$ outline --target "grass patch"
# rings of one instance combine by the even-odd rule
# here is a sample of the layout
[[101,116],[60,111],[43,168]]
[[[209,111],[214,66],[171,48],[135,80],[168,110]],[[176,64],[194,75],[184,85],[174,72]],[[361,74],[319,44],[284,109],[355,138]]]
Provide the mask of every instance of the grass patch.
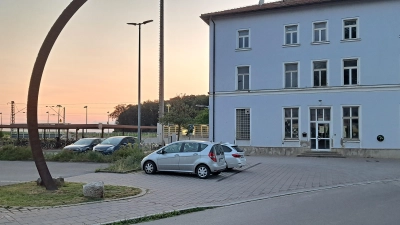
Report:
[[[4,186],[0,186],[0,205],[7,208],[12,207],[32,207],[55,206],[61,205],[82,203],[86,202],[101,201],[102,199],[84,197],[82,192],[84,183],[65,182],[64,186],[55,191],[47,191],[44,186],[39,186],[34,182],[29,182],[25,183],[22,183]],[[115,199],[137,195],[142,191],[138,188],[121,186],[104,185],[104,189],[105,195],[104,199]]]
[[163,219],[176,216],[192,213],[196,212],[203,211],[210,209],[217,208],[215,207],[199,207],[190,209],[175,211],[166,213],[158,214],[150,216],[141,217],[139,218],[122,221],[106,224],[109,225],[121,225],[136,224],[146,222]]
[[33,159],[31,150],[29,149],[31,148],[20,146],[7,145],[0,148],[0,160],[19,161],[24,161],[31,160]]
[[117,160],[113,162],[109,167],[102,169],[96,170],[96,172],[109,172],[124,173],[133,171],[140,170],[140,164],[141,160],[147,155],[140,149],[139,149],[137,145],[127,145],[122,148],[111,155]]

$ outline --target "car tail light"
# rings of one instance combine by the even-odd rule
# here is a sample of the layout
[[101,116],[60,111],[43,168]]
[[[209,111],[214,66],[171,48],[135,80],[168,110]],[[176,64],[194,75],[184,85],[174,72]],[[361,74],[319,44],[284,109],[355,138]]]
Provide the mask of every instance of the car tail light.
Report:
[[242,156],[239,154],[233,154],[231,155],[235,158],[240,158]]
[[210,151],[208,155],[212,161],[217,162],[217,160],[216,156],[213,151]]

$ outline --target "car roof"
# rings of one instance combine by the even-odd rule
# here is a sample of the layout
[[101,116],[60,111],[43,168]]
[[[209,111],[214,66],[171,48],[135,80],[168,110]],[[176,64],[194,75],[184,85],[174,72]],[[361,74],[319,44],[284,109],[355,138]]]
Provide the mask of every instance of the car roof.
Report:
[[227,142],[228,143],[222,143],[221,145],[232,147],[238,146],[236,144],[232,144]]
[[180,140],[182,141],[178,141],[170,143],[170,144],[177,143],[184,143],[182,142],[189,143],[196,143],[211,144],[219,144],[217,143],[208,141],[198,140]]

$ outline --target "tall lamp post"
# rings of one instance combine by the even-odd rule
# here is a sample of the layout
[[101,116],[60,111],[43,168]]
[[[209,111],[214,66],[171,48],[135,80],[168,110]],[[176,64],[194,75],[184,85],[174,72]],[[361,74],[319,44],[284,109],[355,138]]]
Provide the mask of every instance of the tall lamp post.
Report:
[[[87,123],[87,110],[88,106],[84,106],[84,107],[86,110],[86,125]],[[86,130],[86,136],[87,134],[87,128]]]
[[[0,122],[2,126],[2,112],[0,112],[0,117],[1,119]],[[2,127],[1,130],[2,132]]]
[[141,127],[140,129],[141,123],[141,98],[140,100],[141,92],[141,25],[143,25],[154,21],[152,20],[148,20],[141,23],[126,23],[129,25],[134,25],[134,26],[138,25],[139,27],[139,45],[138,50],[139,54],[138,59],[138,143],[142,142],[141,141]]
[[[107,115],[108,119],[107,120],[107,126],[109,123],[109,112],[108,110]],[[108,129],[108,137],[109,135],[109,127]]]
[[[168,143],[171,143],[170,136],[170,125],[168,121]],[[167,112],[169,113],[169,108],[170,110],[171,104],[169,103],[166,104],[167,108]]]

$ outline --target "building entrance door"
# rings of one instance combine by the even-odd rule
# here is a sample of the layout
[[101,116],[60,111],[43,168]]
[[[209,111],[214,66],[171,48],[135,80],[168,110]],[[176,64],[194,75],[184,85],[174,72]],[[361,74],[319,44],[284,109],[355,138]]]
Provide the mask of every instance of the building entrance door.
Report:
[[330,131],[331,109],[329,108],[310,108],[310,133],[311,149],[314,151],[330,151]]

